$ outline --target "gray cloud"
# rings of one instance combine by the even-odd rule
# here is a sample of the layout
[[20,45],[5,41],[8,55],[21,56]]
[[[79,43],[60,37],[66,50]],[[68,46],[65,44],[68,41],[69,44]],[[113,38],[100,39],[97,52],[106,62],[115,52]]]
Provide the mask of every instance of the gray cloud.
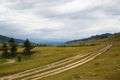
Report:
[[108,0],[104,1],[102,0],[95,1],[97,0],[90,0],[92,1],[86,0],[87,1],[81,0],[35,0],[1,0],[0,3],[0,34],[6,35],[8,36],[12,36],[20,38],[27,38],[46,39],[61,39],[66,40],[82,38],[101,33],[109,32],[113,33],[116,32],[120,32],[120,4],[119,6],[120,1],[118,0]]

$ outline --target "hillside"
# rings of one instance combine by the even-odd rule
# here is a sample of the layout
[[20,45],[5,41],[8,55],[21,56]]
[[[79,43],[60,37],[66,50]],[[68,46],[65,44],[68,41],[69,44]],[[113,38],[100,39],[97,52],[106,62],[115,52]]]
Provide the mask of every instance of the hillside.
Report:
[[[0,41],[3,42],[8,42],[10,38],[11,37],[5,37],[7,36],[0,35]],[[23,43],[25,41],[20,39],[15,39],[15,43],[19,44],[17,43]]]
[[68,44],[79,43],[77,42],[81,43],[80,42],[92,40],[97,39],[102,39],[107,38],[111,35],[113,34],[108,33],[104,33],[106,34],[102,34],[93,36],[87,38],[75,40],[69,41],[64,44]]
[[[112,47],[110,48],[102,54],[90,61],[84,64],[69,70],[63,72],[55,75],[50,76],[40,79],[41,80],[114,80],[118,80],[120,79],[119,75],[120,71],[120,62],[119,64],[120,58],[120,53],[119,55],[120,49],[119,50],[120,44],[120,33],[116,33],[116,34],[111,35],[106,38],[102,38],[89,40],[84,41],[84,43],[88,44],[100,43],[99,45],[91,46],[73,47],[57,47],[53,46],[47,47],[37,47],[33,49],[34,54],[33,54],[29,56],[25,56],[23,57],[23,61],[19,63],[20,62],[16,62],[11,64],[3,64],[5,61],[1,59],[0,70],[0,76],[17,73],[18,74],[12,75],[10,75],[14,78],[21,79],[35,80],[39,80],[39,76],[39,75],[44,74],[46,74],[46,71],[54,71],[58,69],[63,70],[67,68],[64,68],[68,65],[79,65],[74,63],[81,61],[80,62],[84,60],[85,58],[85,61],[91,57],[91,55],[97,55],[98,52],[106,48],[106,44],[112,44]],[[19,48],[18,52],[19,51],[20,52],[24,49]],[[86,55],[87,53],[87,56],[83,56],[83,57],[77,55]],[[8,71],[8,67],[9,65],[9,69]],[[34,79],[34,78],[38,78],[38,79]],[[42,75],[45,76],[47,75]],[[52,74],[51,72],[50,74]],[[41,71],[42,70],[44,71]],[[57,74],[57,71],[56,72]]]
[[101,55],[95,59],[90,62],[87,63],[74,69],[64,72],[60,74],[55,74],[57,75],[47,77],[40,80],[120,80],[120,36],[115,39],[114,37],[117,35],[112,35],[110,39],[110,37],[106,40],[110,40],[111,38],[110,44],[111,42],[113,46],[106,52]]
[[120,33],[116,33],[108,37],[109,38],[105,40],[111,42],[120,41]]
[[[117,33],[110,35],[106,38],[93,39],[82,41],[83,43],[88,44],[112,44],[112,47],[107,51],[90,62],[87,63],[74,69],[58,74],[41,79],[44,80],[120,80],[120,75],[119,77],[120,71],[120,62],[119,64],[120,58],[120,33]],[[70,43],[71,46],[71,44],[74,45],[78,44],[81,42],[77,41],[79,42]]]
[[111,42],[118,41],[120,40],[120,33],[111,34],[107,33],[108,34],[103,34],[90,37],[83,39],[70,41],[69,41],[64,44],[70,45],[74,45],[83,44],[98,44]]

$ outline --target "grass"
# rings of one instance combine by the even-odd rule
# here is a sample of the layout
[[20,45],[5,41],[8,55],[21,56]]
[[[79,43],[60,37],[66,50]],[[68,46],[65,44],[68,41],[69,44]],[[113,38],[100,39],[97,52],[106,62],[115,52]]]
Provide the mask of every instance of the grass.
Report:
[[[103,45],[90,46],[76,47],[37,47],[32,50],[33,54],[28,56],[23,56],[23,58],[22,62],[17,62],[10,64],[2,64],[6,62],[5,59],[1,58],[0,59],[0,76],[16,73],[22,71],[44,65],[61,60],[66,58],[69,57],[84,53],[99,49],[105,46],[107,40],[111,43],[113,44],[112,48],[108,50],[108,51],[89,62],[76,68],[66,71],[62,73],[58,74],[48,77],[39,80],[120,80],[120,45],[120,36],[119,38],[114,38],[112,37],[104,39],[91,40],[84,42],[88,44],[94,44],[92,43],[99,44],[103,43]],[[21,48],[19,48],[18,50],[19,54],[23,49]],[[1,51],[0,54],[2,53]],[[77,44],[79,44],[78,42]]]
[[[76,47],[37,47],[33,49],[33,54],[28,56],[24,56],[23,59],[23,61],[21,62],[17,62],[10,64],[0,64],[0,76],[7,75],[7,74],[11,74],[22,71],[33,68],[39,66],[40,66],[54,62],[64,59],[68,57],[73,56],[84,53],[89,52],[91,51],[100,49],[101,48],[105,46],[103,45],[98,45],[96,46],[92,46]],[[18,52],[20,52],[24,49],[20,48],[19,47]]]
[[7,62],[7,60],[3,58],[4,59],[0,59],[0,62],[1,64]]
[[103,54],[99,56],[95,59],[90,62],[87,63],[74,69],[68,71],[55,75],[41,79],[42,80],[120,80],[120,41],[118,42],[113,42],[113,45],[111,49]]

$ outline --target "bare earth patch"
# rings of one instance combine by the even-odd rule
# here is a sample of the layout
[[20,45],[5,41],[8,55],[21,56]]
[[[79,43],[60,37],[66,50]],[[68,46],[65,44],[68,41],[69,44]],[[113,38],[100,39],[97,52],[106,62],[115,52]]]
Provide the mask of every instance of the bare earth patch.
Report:
[[8,61],[2,64],[8,64],[13,63],[17,60],[11,59],[5,59]]

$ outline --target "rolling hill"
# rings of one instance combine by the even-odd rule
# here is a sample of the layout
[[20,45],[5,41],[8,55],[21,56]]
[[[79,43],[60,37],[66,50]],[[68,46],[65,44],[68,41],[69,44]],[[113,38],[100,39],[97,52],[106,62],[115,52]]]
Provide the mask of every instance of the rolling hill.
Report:
[[[77,61],[82,60],[87,57],[84,57],[77,60],[69,57],[72,57],[84,54],[90,52],[94,52],[96,53],[92,53],[93,55],[97,53],[95,52],[99,50],[103,50],[102,48],[106,46],[106,44],[112,44],[112,47],[110,48],[102,54],[95,58],[89,62],[75,68],[70,70],[65,71],[61,73],[50,76],[40,79],[35,79],[38,80],[119,80],[120,78],[119,73],[120,75],[120,62],[119,64],[120,58],[120,53],[119,55],[120,49],[120,33],[116,33],[111,35],[110,35],[106,38],[100,38],[81,41],[87,44],[89,43],[90,44],[99,43],[100,45],[91,46],[73,47],[65,47],[67,48],[61,47],[50,46],[48,47],[37,47],[33,49],[34,54],[33,54],[29,56],[25,56],[23,57],[23,61],[19,63],[20,62],[16,62],[11,64],[1,64],[0,67],[0,77],[6,75],[8,75],[16,73],[19,77],[16,78],[21,79],[28,78],[32,80],[36,80],[33,78],[39,78],[39,74],[40,75],[45,73],[46,75],[46,68],[51,68],[47,70],[48,71],[54,70],[52,71],[54,71],[62,67],[61,71],[62,70],[67,68],[64,67],[66,66]],[[51,67],[57,63],[59,62],[56,61],[60,61],[60,66],[56,65],[56,66],[52,68]],[[14,79],[16,76],[16,74],[15,75],[11,75]],[[21,52],[21,48],[17,51]],[[76,44],[78,44],[78,42],[73,43]],[[63,64],[61,61],[61,60],[63,60]],[[45,71],[40,71],[42,69]],[[9,69],[8,71],[8,67],[9,65]],[[3,63],[3,61],[0,62]],[[65,58],[65,62],[64,60]],[[50,74],[52,74],[51,72]],[[69,59],[71,60],[68,60]],[[53,63],[55,64],[52,64]],[[47,64],[49,65],[46,65]]]
[[[0,42],[8,42],[10,38],[11,37],[5,37],[7,36],[0,35]],[[20,39],[15,39],[15,43],[20,44],[18,43],[23,43],[25,41]]]
[[69,41],[64,44],[69,44],[81,42],[91,40],[98,39],[102,39],[107,38],[111,35],[113,34],[108,33],[104,33],[106,34],[102,34],[93,36],[87,38],[75,40]]

